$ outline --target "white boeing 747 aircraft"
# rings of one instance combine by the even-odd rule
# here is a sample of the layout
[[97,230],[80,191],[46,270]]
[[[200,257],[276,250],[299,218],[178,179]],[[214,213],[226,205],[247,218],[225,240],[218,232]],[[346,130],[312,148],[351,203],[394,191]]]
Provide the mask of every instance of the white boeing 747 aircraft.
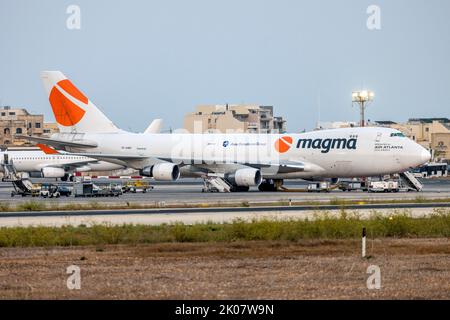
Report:
[[393,129],[375,127],[339,129],[287,134],[196,134],[182,133],[162,134],[126,132],[118,128],[81,92],[60,71],[44,71],[41,76],[56,120],[61,132],[53,135],[48,139],[37,137],[27,137],[37,142],[54,146],[76,154],[116,163],[125,166],[140,170],[141,174],[160,180],[177,180],[180,175],[202,177],[206,179],[215,179],[230,186],[231,191],[245,191],[251,186],[259,186],[261,191],[272,190],[286,179],[315,179],[378,176],[388,174],[400,173],[426,163],[430,158],[430,153],[420,145],[404,136],[401,132]]

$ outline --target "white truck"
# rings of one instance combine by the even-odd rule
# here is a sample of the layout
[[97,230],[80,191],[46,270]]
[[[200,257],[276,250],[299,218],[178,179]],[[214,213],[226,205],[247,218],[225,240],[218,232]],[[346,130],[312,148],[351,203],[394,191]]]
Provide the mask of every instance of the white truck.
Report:
[[310,192],[330,192],[331,190],[331,186],[329,182],[318,182],[316,183],[312,183],[307,186],[307,191]]
[[400,191],[400,187],[398,182],[396,181],[373,181],[369,183],[368,192],[398,192]]

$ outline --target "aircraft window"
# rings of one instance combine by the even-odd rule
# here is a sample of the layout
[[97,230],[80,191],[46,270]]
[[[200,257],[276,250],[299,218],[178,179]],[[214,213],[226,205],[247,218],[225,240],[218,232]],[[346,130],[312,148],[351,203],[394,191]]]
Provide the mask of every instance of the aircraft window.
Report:
[[402,133],[393,133],[392,132],[391,137],[404,137],[406,136]]

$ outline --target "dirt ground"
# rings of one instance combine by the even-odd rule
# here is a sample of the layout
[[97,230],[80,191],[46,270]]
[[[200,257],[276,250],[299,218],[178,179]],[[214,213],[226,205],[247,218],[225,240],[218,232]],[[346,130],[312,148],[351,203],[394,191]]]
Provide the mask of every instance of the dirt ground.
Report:
[[[360,258],[360,241],[304,241],[296,243],[288,242],[258,242],[182,244],[165,244],[130,246],[83,247],[61,248],[0,248],[0,298],[5,299],[208,299],[417,299],[450,299],[450,239],[384,239],[368,242],[369,259]],[[81,290],[68,290],[66,268],[74,264],[81,268]],[[369,265],[378,265],[381,271],[381,290],[368,290],[366,283],[369,276],[366,272]]]

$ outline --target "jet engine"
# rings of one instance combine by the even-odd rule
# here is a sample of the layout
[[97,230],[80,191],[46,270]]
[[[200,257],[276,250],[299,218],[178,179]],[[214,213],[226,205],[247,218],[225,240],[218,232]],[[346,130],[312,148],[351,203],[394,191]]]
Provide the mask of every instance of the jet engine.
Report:
[[64,169],[62,168],[58,168],[46,167],[41,170],[43,178],[60,178],[64,177],[66,173]]
[[140,174],[144,176],[152,177],[156,180],[165,181],[175,181],[179,179],[180,173],[179,167],[175,164],[171,163],[159,163],[152,166],[144,167],[141,171],[140,169]]
[[262,183],[262,178],[260,170],[251,168],[246,168],[244,169],[239,169],[232,174],[227,175],[226,178],[229,182],[235,185],[242,187],[258,186]]

